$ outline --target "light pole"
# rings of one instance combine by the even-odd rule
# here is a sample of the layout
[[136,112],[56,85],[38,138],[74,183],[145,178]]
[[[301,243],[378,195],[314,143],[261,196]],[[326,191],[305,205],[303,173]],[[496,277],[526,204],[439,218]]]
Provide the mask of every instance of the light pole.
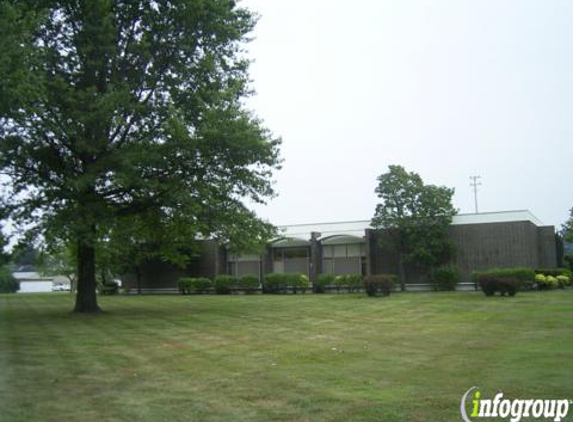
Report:
[[476,215],[479,211],[478,210],[478,201],[477,196],[478,186],[480,186],[483,184],[478,180],[482,178],[478,175],[474,175],[476,176],[471,176],[469,177],[471,181],[470,186],[473,187],[474,193],[475,211]]

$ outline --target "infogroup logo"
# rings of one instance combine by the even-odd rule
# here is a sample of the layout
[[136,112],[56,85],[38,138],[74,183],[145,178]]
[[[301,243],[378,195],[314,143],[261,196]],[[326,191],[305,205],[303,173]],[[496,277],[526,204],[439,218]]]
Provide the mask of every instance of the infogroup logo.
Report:
[[573,403],[567,399],[509,399],[505,398],[502,392],[497,393],[493,399],[484,399],[478,387],[474,386],[469,389],[462,397],[460,407],[461,416],[464,422],[474,422],[479,419],[488,418],[509,418],[510,422],[518,422],[523,418],[549,419],[555,422],[559,422],[568,415],[570,405]]

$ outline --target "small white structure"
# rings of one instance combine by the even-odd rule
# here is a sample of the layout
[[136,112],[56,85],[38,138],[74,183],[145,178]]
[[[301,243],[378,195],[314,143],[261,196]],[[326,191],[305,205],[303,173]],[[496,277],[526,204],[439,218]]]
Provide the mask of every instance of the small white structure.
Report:
[[65,277],[57,276],[42,276],[36,272],[14,272],[13,275],[20,283],[20,288],[19,293],[36,293],[58,291],[69,291],[69,282]]

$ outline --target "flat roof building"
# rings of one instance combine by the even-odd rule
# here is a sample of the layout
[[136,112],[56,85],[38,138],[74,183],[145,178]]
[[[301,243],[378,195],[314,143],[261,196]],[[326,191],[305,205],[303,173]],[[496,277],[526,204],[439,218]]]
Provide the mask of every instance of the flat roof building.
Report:
[[[147,269],[141,282],[142,288],[156,289],[161,288],[174,289],[180,276],[205,276],[212,279],[221,273],[236,276],[254,275],[262,281],[268,273],[304,273],[313,281],[321,274],[361,274],[398,273],[398,252],[382,246],[384,237],[388,235],[387,231],[372,228],[369,219],[357,221],[310,223],[278,226],[280,238],[271,240],[263,254],[231,254],[224,245],[218,245],[213,241],[204,241],[202,254],[185,270],[179,270],[167,264],[155,262]],[[462,282],[469,283],[473,271],[497,267],[555,267],[557,262],[554,226],[546,226],[528,210],[518,210],[472,214],[459,214],[454,217],[447,234],[455,246],[456,252],[452,263],[459,268]],[[420,286],[427,283],[427,274],[411,267],[406,273],[407,285]],[[135,287],[131,276],[127,283]]]

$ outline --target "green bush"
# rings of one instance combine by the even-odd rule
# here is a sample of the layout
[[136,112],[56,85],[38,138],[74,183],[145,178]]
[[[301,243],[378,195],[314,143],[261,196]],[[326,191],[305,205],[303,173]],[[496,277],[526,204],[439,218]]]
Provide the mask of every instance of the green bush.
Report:
[[335,276],[331,274],[320,274],[317,278],[317,280],[314,286],[314,292],[317,293],[325,293],[326,287],[334,284]]
[[308,276],[304,274],[300,274],[298,277],[298,280],[294,281],[294,293],[296,294],[298,289],[299,290],[303,293],[305,293],[308,288],[309,290],[310,284],[310,282]]
[[498,291],[502,296],[506,294],[513,297],[520,288],[522,284],[521,280],[515,277],[505,276],[500,276],[495,274],[485,273],[477,274],[477,280],[480,287],[486,296],[492,296]]
[[310,285],[308,277],[306,275],[298,273],[271,273],[266,275],[264,285],[264,292],[269,293],[285,293],[291,290],[295,293],[299,291],[306,292]]
[[457,285],[460,281],[460,276],[458,268],[454,266],[443,266],[436,268],[432,269],[429,275],[429,279],[431,284],[433,284],[434,290],[439,291],[455,291]]
[[363,283],[363,278],[361,274],[349,274],[344,276],[345,278],[346,285],[348,286],[348,290],[351,292],[359,290],[362,287]]
[[208,278],[204,278],[200,277],[201,278],[181,278],[178,283],[179,289],[182,294],[203,293],[212,287],[212,282]]
[[509,278],[518,280],[520,290],[529,290],[534,288],[535,284],[535,272],[533,269],[524,267],[514,267],[512,268],[495,268],[483,271],[477,271],[473,273],[473,279],[476,284],[476,286],[479,285],[479,276],[486,275],[496,278],[503,279]]
[[260,284],[259,279],[255,276],[249,275],[241,277],[238,281],[238,287],[246,293],[248,294],[256,292],[259,288]]
[[347,285],[346,284],[345,278],[343,275],[339,275],[334,277],[334,285],[336,288],[337,292],[340,292],[341,288]]
[[561,276],[565,276],[569,278],[569,279],[573,279],[573,274],[571,270],[567,268],[539,268],[535,270],[536,275],[537,274],[542,274],[546,276],[549,275],[554,277]]
[[287,287],[286,281],[285,274],[279,273],[270,273],[265,276],[264,287],[264,292],[269,293],[279,293],[283,291]]
[[535,280],[537,284],[537,288],[540,290],[549,290],[557,288],[559,283],[558,282],[557,278],[539,273],[535,275]]
[[363,283],[362,275],[358,274],[349,274],[345,275],[339,275],[334,278],[334,284],[338,292],[344,288],[351,292],[362,287],[362,281]]
[[399,278],[397,275],[391,274],[381,274],[377,275],[372,275],[364,277],[364,284],[365,290],[368,296],[376,296],[380,292],[384,296],[390,295],[392,289]]
[[540,290],[547,290],[552,289],[557,287],[564,288],[571,284],[571,280],[573,279],[573,275],[571,271],[567,268],[540,268],[534,271],[537,273],[536,277],[537,285]]
[[220,275],[215,278],[214,283],[215,292],[218,294],[230,294],[232,289],[235,288],[238,283],[237,279],[235,277],[228,275]]
[[20,285],[18,279],[14,278],[11,272],[8,268],[4,267],[0,267],[0,293],[15,293],[20,290]]
[[571,278],[568,277],[564,275],[557,275],[556,278],[559,284],[560,289],[561,288],[565,288],[567,286],[571,285]]

